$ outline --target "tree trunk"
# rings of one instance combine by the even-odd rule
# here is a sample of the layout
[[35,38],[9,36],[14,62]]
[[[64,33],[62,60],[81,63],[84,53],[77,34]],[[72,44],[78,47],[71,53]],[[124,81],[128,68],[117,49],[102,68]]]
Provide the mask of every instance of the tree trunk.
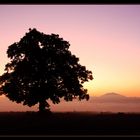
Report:
[[[49,108],[49,104],[45,101],[47,100],[40,100],[39,103],[39,111],[40,113],[45,112],[51,113],[49,112],[51,112]],[[47,110],[46,108],[47,106]]]
[[46,108],[45,110],[46,107],[45,102],[41,101],[39,103],[39,112],[45,112]]

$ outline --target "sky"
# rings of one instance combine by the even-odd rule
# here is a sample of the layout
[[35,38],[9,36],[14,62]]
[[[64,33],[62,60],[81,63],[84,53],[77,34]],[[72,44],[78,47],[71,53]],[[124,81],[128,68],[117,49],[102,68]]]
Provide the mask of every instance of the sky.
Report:
[[84,87],[88,89],[88,93],[92,96],[99,96],[109,92],[115,92],[127,96],[136,96],[140,97],[140,30],[140,5],[0,5],[0,71],[0,75],[4,72],[4,68],[6,63],[10,61],[7,57],[6,51],[7,51],[9,45],[20,40],[25,34],[29,28],[35,28],[39,31],[48,34],[54,33],[57,34],[65,40],[70,42],[70,46],[69,50],[74,54],[80,59],[80,64],[86,66],[87,69],[92,71],[94,79],[84,84]]

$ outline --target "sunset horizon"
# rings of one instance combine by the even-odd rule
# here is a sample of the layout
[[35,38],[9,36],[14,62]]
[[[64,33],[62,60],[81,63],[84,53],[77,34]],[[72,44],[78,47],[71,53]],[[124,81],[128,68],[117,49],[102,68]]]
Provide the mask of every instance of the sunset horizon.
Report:
[[[5,66],[10,60],[8,58],[6,53],[9,46],[15,42],[18,42],[25,34],[29,32],[29,28],[36,28],[37,30],[46,34],[58,34],[60,38],[62,38],[70,43],[69,49],[72,54],[76,55],[79,59],[79,63],[84,66],[89,70],[91,70],[94,80],[86,82],[82,85],[88,90],[88,93],[91,97],[103,95],[107,93],[117,93],[124,96],[131,97],[140,97],[140,39],[140,27],[139,29],[140,21],[140,5],[0,5],[0,16],[2,19],[0,29],[1,27],[0,37],[1,35],[0,48],[0,76],[4,73]],[[4,107],[0,109],[0,111],[6,109],[7,105],[12,101],[4,100]],[[0,99],[2,101],[3,96]],[[88,101],[83,103],[88,103]],[[13,108],[16,110],[16,107]],[[32,106],[30,109],[32,110]]]

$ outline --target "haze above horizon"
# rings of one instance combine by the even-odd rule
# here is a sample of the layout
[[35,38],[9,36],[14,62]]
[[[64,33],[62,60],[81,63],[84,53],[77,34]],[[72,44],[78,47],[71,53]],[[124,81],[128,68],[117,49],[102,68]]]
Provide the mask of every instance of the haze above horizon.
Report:
[[84,84],[87,89],[90,95],[99,96],[105,93],[112,92],[118,93],[125,96],[133,96],[140,97],[140,40],[140,27],[139,29],[140,21],[140,5],[0,5],[0,15],[1,19],[0,34],[1,39],[0,42],[0,61],[1,59],[0,68],[0,76],[4,71],[4,66],[9,60],[6,53],[8,46],[15,42],[18,42],[25,34],[29,28],[35,28],[41,32],[48,34],[54,33],[60,35],[64,40],[69,41],[70,45],[70,51],[78,57],[79,57],[81,64],[86,66],[90,70],[93,72],[93,80]]

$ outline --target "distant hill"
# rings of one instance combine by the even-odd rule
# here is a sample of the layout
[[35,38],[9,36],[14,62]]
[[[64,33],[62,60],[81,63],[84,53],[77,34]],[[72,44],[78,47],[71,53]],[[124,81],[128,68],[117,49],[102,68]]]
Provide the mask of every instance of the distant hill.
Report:
[[[76,99],[71,102],[67,102],[62,99],[60,103],[58,104],[53,104],[50,100],[49,103],[51,105],[51,109],[52,111],[69,112],[69,111],[74,112],[82,111],[99,112],[140,112],[140,97],[127,97],[117,93],[113,93],[113,92],[111,93],[107,93],[101,96],[95,97],[97,96],[90,96],[90,98],[88,101],[84,100],[80,101]],[[37,111],[38,109],[38,105],[32,106],[34,107],[23,106],[22,104],[18,104],[9,100],[9,99],[3,96],[1,96],[0,101],[1,105],[0,108],[0,112],[3,111]]]
[[117,93],[111,92],[113,93],[107,93],[101,96],[97,97],[91,97],[91,102],[94,101],[92,102],[97,102],[102,103],[100,102],[105,103],[140,103],[140,97],[127,97]]
[[109,99],[118,99],[116,100],[121,99],[126,99],[128,97],[118,94],[119,93],[115,93],[111,92],[113,93],[107,93],[101,96],[100,97],[100,98]]

